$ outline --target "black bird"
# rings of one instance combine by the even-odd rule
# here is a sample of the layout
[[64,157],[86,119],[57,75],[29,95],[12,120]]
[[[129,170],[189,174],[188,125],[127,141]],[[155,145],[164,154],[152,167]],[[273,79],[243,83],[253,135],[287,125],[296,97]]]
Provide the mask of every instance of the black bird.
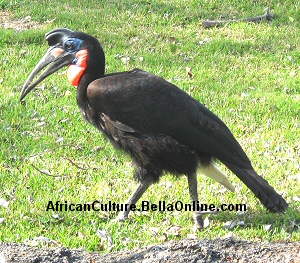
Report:
[[[68,80],[73,86],[77,86],[77,102],[82,114],[85,119],[105,134],[115,147],[127,152],[132,158],[136,167],[134,176],[139,184],[137,188],[127,201],[128,204],[135,204],[140,198],[150,185],[158,181],[165,170],[179,176],[183,174],[187,176],[191,201],[198,201],[196,170],[200,168],[204,174],[213,178],[234,192],[234,188],[222,172],[218,170],[214,164],[215,159],[219,160],[239,177],[269,211],[274,212],[284,212],[288,206],[285,200],[270,186],[268,182],[255,172],[248,157],[229,129],[218,117],[192,97],[174,85],[157,76],[139,69],[119,73],[105,74],[105,55],[100,43],[93,37],[87,34],[63,28],[53,30],[46,34],[46,39],[50,47],[48,51],[29,76],[21,92],[21,101],[36,86],[48,76],[63,67],[69,65],[67,73]],[[201,212],[195,212],[193,216],[196,228],[201,229],[203,225]],[[118,214],[117,220],[123,220],[128,219],[129,210]],[[36,75],[47,66],[48,67],[37,80],[33,81]]]

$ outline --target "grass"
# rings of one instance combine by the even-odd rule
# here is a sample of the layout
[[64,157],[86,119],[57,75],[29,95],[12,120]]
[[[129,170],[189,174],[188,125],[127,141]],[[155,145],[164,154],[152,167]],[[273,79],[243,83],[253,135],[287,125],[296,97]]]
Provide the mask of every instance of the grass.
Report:
[[[159,212],[133,213],[130,221],[122,224],[113,222],[116,212],[61,212],[45,211],[49,200],[73,203],[85,203],[94,201],[123,203],[137,185],[132,179],[133,168],[129,158],[113,148],[101,134],[83,120],[76,104],[75,94],[76,90],[67,83],[64,70],[48,78],[27,97],[26,106],[18,102],[21,88],[32,69],[47,50],[44,34],[54,28],[63,27],[86,32],[97,37],[105,49],[107,61],[107,72],[125,71],[137,67],[158,74],[181,88],[203,103],[224,120],[248,154],[259,174],[263,175],[291,205],[285,214],[269,214],[239,180],[228,172],[230,178],[238,190],[235,194],[223,191],[221,186],[199,175],[200,202],[213,204],[246,203],[250,208],[243,216],[233,212],[224,212],[211,216],[211,225],[197,234],[199,238],[215,238],[225,236],[231,233],[238,238],[251,240],[276,241],[281,240],[300,241],[299,227],[293,227],[292,222],[300,225],[299,181],[289,177],[299,174],[300,139],[299,36],[299,1],[272,1],[271,7],[276,15],[274,21],[257,24],[245,23],[230,24],[220,28],[204,29],[200,26],[200,20],[251,16],[262,13],[268,1],[171,1],[79,1],[11,1],[1,0],[0,5],[1,11],[9,12],[11,22],[29,16],[39,27],[21,31],[0,27],[0,139],[1,143],[0,160],[0,197],[9,202],[8,209],[0,205],[0,218],[6,218],[0,226],[0,240],[7,242],[20,242],[40,236],[45,236],[69,247],[108,252],[108,244],[96,234],[96,230],[106,230],[113,240],[113,250],[128,249],[173,239],[185,238],[193,231],[189,212]],[[155,203],[163,199],[168,203],[179,200],[189,203],[187,183],[185,178],[174,179],[171,175],[166,175],[159,184],[152,186],[142,198]],[[227,220],[244,220],[247,225],[231,230],[221,228]],[[195,77],[191,80],[186,72],[188,66]],[[272,230],[266,230],[264,226],[272,223]],[[181,226],[176,231],[172,231],[171,225]],[[130,57],[126,64],[121,57]],[[201,44],[204,39],[210,39],[207,43]]]

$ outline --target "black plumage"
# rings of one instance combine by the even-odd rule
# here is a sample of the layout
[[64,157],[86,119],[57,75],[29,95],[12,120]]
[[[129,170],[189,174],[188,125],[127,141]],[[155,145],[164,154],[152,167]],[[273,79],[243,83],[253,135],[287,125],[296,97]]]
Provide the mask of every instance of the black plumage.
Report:
[[[288,206],[284,199],[260,176],[254,170],[249,159],[242,148],[228,128],[218,117],[192,97],[174,85],[159,77],[150,73],[137,69],[127,72],[105,74],[105,58],[103,50],[98,40],[87,34],[66,29],[57,29],[50,32],[45,36],[51,48],[33,71],[24,85],[21,96],[21,100],[41,81],[58,69],[69,64],[76,67],[83,68],[77,87],[77,101],[83,117],[101,131],[112,142],[114,146],[130,154],[136,166],[135,177],[139,183],[138,187],[126,203],[136,203],[142,195],[152,183],[157,182],[165,170],[175,174],[186,174],[188,179],[191,201],[198,201],[196,172],[198,167],[202,168],[218,178],[218,180],[232,191],[232,186],[222,173],[216,170],[212,160],[218,159],[240,178],[270,212],[284,212]],[[50,66],[37,81],[31,84],[35,75],[43,68],[50,63]],[[194,218],[197,229],[202,227],[202,220],[201,213],[195,213]],[[128,219],[128,212],[123,212],[117,216],[119,220]],[[88,56],[85,60],[79,56],[81,50],[87,51]]]

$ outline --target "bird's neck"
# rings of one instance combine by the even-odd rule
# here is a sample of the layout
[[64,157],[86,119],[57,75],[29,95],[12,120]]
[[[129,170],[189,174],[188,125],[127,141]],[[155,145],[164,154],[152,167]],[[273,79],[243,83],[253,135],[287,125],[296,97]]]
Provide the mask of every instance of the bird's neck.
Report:
[[74,66],[80,67],[78,71],[80,75],[80,78],[78,82],[77,91],[77,102],[82,114],[84,118],[91,122],[92,118],[89,118],[93,111],[90,106],[87,95],[87,90],[90,83],[97,79],[104,77],[105,71],[105,55],[103,50],[100,44],[98,46],[96,45],[89,49],[83,50],[77,53],[77,55]]
[[84,118],[88,121],[92,123],[93,117],[93,109],[90,107],[88,98],[87,97],[87,89],[90,83],[97,79],[102,78],[104,75],[104,65],[93,65],[92,69],[98,69],[97,71],[95,70],[90,70],[88,66],[87,68],[84,74],[83,74],[77,87],[77,93],[76,97],[77,99],[77,103]]
[[77,87],[78,86],[83,75],[86,72],[88,64],[88,50],[84,49],[85,50],[80,50],[80,51],[76,53],[76,57],[71,65],[69,65],[67,72],[67,78],[70,84]]

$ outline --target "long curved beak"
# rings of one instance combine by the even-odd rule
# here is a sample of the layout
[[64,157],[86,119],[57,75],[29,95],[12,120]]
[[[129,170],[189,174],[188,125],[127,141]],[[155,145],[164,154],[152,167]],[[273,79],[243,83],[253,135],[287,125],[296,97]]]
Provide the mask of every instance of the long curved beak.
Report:
[[[52,74],[61,68],[68,65],[72,63],[75,58],[75,54],[67,52],[63,49],[56,46],[53,46],[49,48],[49,49],[42,59],[39,62],[33,70],[26,81],[21,92],[20,101],[22,101],[29,92],[41,82],[50,75]],[[38,73],[48,65],[50,66],[39,76],[37,80],[33,82],[33,80]]]

